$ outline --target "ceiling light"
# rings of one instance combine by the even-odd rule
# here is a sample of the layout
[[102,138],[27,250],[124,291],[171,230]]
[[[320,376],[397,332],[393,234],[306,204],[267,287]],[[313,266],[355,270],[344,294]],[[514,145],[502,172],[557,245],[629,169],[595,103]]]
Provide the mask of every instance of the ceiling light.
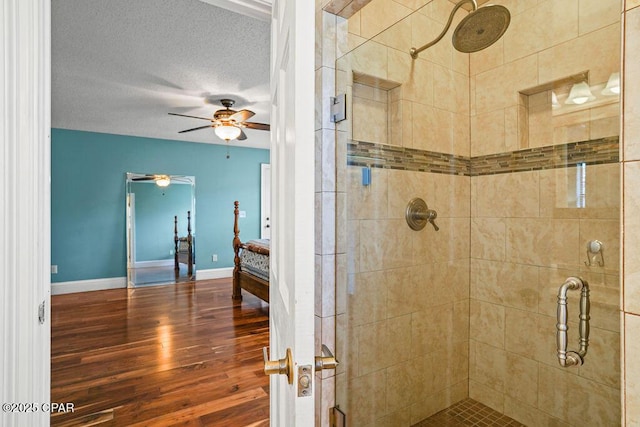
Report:
[[239,137],[241,133],[241,129],[235,126],[227,124],[222,124],[214,128],[217,136],[226,141],[230,141]]
[[601,93],[608,96],[615,95],[620,95],[620,72],[615,72],[611,74],[605,87]]
[[586,103],[586,102],[595,100],[596,98],[591,92],[589,85],[585,82],[581,82],[573,85],[570,91],[569,96],[565,102],[565,104],[569,104],[580,105]]
[[170,185],[170,177],[167,175],[159,175],[155,180],[156,185],[157,185],[160,187],[166,187]]

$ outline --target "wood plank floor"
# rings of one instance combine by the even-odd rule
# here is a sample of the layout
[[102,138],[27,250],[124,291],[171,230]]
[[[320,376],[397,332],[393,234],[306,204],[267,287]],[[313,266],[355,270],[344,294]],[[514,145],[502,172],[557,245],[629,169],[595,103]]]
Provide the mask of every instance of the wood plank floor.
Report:
[[52,296],[51,402],[72,402],[76,412],[52,415],[51,426],[269,426],[269,379],[263,372],[262,347],[268,346],[268,306],[246,292],[242,303],[232,302],[230,278],[162,286],[100,291]]

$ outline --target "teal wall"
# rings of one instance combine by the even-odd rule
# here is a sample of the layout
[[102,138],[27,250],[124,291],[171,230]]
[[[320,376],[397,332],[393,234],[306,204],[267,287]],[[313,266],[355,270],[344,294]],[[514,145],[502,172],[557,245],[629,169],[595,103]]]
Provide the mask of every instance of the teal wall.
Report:
[[[175,247],[174,240],[174,217],[178,215],[178,237],[187,237],[187,212],[192,209],[192,189],[191,185],[173,183],[167,187],[159,187],[152,181],[129,183],[130,193],[134,194],[135,212],[136,262],[174,259],[173,252]],[[192,234],[195,234],[195,229],[192,224]]]
[[[260,164],[269,162],[269,150],[248,149],[230,146],[230,158],[226,159],[227,148],[223,145],[195,143],[58,129],[52,129],[51,235],[52,241],[51,254],[52,264],[58,265],[58,274],[51,276],[52,282],[57,282],[126,276],[125,195],[125,172],[195,176],[196,181],[195,224],[197,264],[198,270],[233,266],[233,200],[239,200],[247,217],[240,220],[241,239],[247,240],[259,237],[260,181]],[[211,262],[211,256],[218,253],[218,262]]]

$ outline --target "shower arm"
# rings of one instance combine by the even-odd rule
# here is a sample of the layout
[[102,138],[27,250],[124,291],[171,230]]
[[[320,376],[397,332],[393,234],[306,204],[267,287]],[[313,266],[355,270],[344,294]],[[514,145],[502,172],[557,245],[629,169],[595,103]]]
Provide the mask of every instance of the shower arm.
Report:
[[454,8],[450,14],[448,21],[443,31],[431,42],[426,44],[419,48],[411,48],[410,54],[413,59],[417,59],[419,53],[432,46],[439,42],[444,36],[449,29],[453,20],[454,16],[457,11],[463,4],[468,3],[472,3],[472,12],[476,11],[478,7],[476,0],[462,0],[456,4]]

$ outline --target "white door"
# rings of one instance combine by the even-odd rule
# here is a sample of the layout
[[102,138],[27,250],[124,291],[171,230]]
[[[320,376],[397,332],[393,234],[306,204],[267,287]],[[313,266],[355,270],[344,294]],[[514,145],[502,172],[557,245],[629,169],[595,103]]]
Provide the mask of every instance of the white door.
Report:
[[270,185],[271,177],[271,171],[270,164],[261,164],[261,218],[260,222],[261,226],[261,232],[260,239],[270,239],[271,229],[270,221],[271,209],[271,183]]
[[293,385],[289,384],[285,375],[271,375],[271,426],[314,426],[314,395],[298,397],[298,367],[314,364],[314,148],[314,76],[315,22],[313,1],[275,0],[273,4],[272,25],[271,92],[272,105],[271,120],[271,182],[272,188],[270,306],[270,360],[284,358],[288,347],[292,350],[294,365]]
[[49,426],[50,416],[44,404],[50,401],[50,249],[51,245],[50,212],[50,44],[50,0],[4,0],[0,12],[0,51],[0,98],[2,102],[0,109],[0,178],[2,182],[0,187],[0,302],[0,400],[3,405],[0,414],[0,426]]

